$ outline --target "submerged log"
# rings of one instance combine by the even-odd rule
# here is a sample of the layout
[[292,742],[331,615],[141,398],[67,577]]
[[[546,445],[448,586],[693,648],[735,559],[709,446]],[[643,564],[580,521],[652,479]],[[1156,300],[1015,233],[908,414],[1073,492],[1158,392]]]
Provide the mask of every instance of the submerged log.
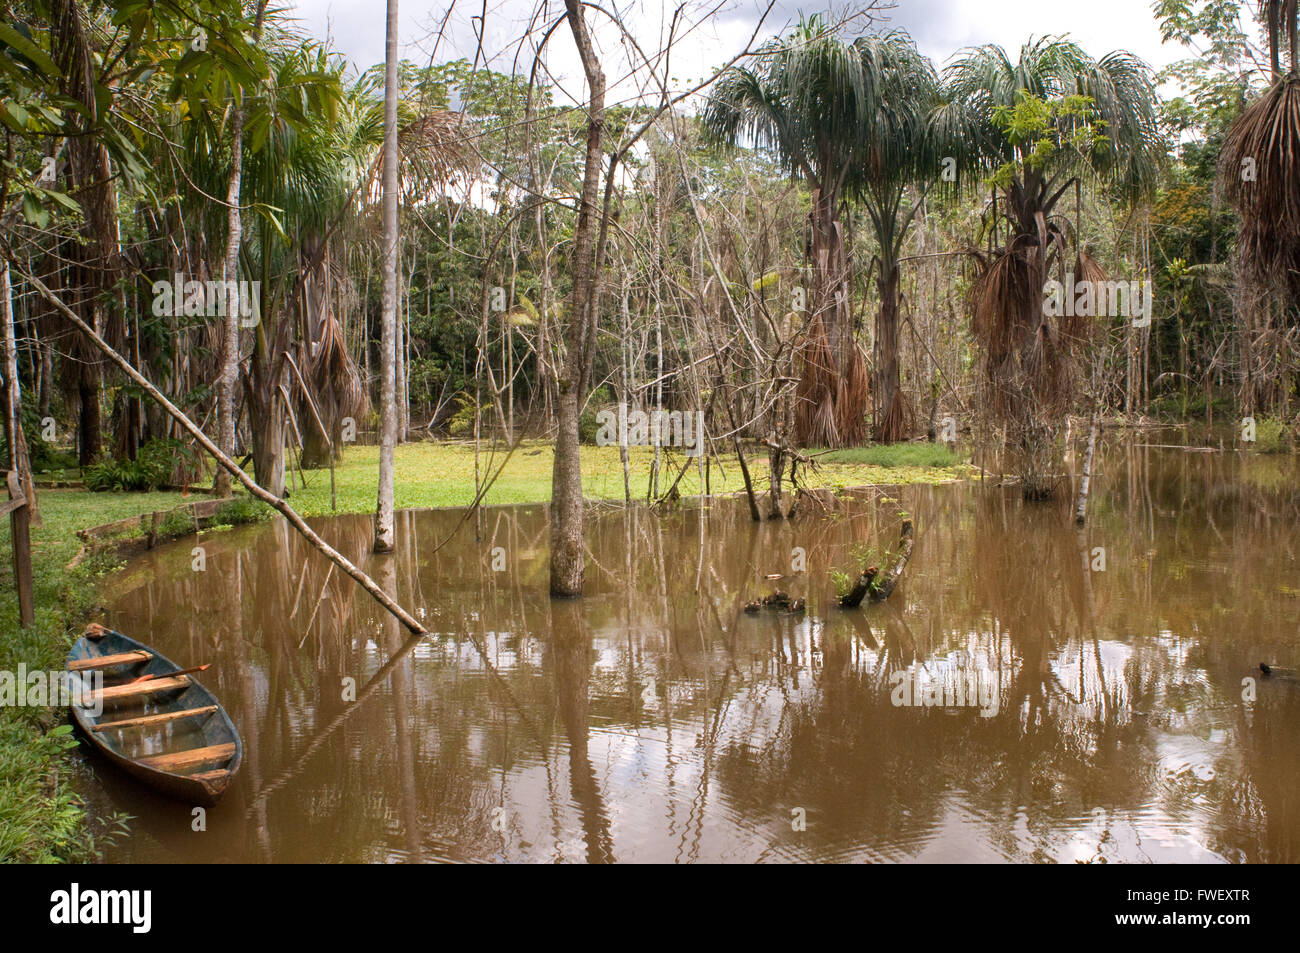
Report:
[[787,608],[791,603],[791,597],[783,591],[774,591],[762,599],[762,604],[771,609],[778,609]]
[[1261,662],[1259,668],[1262,674],[1266,677],[1276,677],[1289,680],[1300,680],[1300,678],[1295,670],[1288,668],[1284,668]]
[[904,518],[900,534],[898,555],[893,564],[885,574],[877,581],[880,572],[879,567],[871,566],[863,571],[852,588],[839,602],[843,608],[856,608],[867,595],[872,602],[884,601],[892,593],[908,563],[913,549],[914,535],[913,521],[909,518]]
[[791,613],[802,613],[806,607],[805,599],[799,598],[792,598],[787,592],[777,590],[761,598],[753,600],[745,604],[744,609],[745,613],[754,614],[759,612],[764,608]]

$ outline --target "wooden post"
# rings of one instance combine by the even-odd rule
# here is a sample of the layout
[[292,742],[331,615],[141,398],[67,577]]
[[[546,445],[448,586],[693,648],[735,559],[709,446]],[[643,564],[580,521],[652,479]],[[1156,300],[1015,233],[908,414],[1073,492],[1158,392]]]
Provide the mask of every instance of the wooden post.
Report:
[[9,470],[4,472],[10,502],[0,508],[0,512],[8,512],[10,517],[15,580],[18,594],[21,627],[26,628],[35,622],[34,607],[33,573],[31,561],[30,526],[30,511],[15,471]]

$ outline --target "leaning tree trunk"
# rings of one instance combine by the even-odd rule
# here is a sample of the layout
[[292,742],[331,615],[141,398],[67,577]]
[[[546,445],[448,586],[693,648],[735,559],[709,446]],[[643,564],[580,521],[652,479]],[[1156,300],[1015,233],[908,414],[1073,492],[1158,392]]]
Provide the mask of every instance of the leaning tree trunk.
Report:
[[881,578],[878,566],[870,566],[863,570],[850,591],[841,598],[840,603],[843,608],[853,608],[859,606],[865,597],[870,596],[870,601],[884,601],[890,596],[900,579],[911,557],[914,543],[914,528],[911,518],[904,518],[899,538],[899,551],[892,565]]
[[597,320],[592,311],[596,288],[595,245],[599,188],[604,162],[603,148],[605,79],[586,24],[583,6],[578,0],[565,0],[567,18],[581,58],[589,91],[586,154],[580,206],[573,237],[571,304],[563,367],[558,383],[558,428],[553,469],[550,521],[550,592],[555,597],[573,597],[581,595],[584,574],[583,529],[583,505],[579,443],[579,415],[586,386],[586,346],[589,322]]
[[[421,634],[427,631],[422,623],[384,591],[375,581],[322,539],[295,510],[284,501],[281,494],[272,492],[249,477],[235,461],[223,454],[213,441],[142,374],[117,352],[73,310],[35,276],[25,273],[25,280],[70,323],[84,334],[89,344],[119,367],[220,465],[244,485],[250,494],[282,514],[293,528],[315,549],[361,586],[383,607],[392,614],[412,633]],[[382,667],[370,684],[381,684],[385,673]],[[395,665],[398,659],[390,658],[384,667]],[[409,644],[413,646],[419,643],[413,639]]]

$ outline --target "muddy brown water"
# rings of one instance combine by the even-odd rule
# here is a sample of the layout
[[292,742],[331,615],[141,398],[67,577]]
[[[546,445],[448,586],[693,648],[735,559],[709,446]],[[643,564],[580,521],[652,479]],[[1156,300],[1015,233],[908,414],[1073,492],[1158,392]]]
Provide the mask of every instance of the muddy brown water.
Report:
[[[79,781],[94,809],[135,814],[130,835],[107,849],[108,862],[155,861],[1119,861],[1300,862],[1300,681],[1257,678],[1259,660],[1300,669],[1300,479],[1296,459],[1152,449],[1111,437],[1103,454],[1086,530],[1072,526],[1069,503],[1022,504],[1015,490],[977,483],[856,493],[840,513],[758,525],[731,499],[658,516],[643,508],[594,506],[589,513],[587,595],[575,603],[548,599],[545,507],[490,508],[455,534],[459,511],[401,512],[395,557],[370,556],[371,520],[363,516],[314,521],[319,532],[420,614],[433,634],[411,639],[281,521],[205,536],[206,569],[196,572],[190,539],[138,559],[106,587],[107,623],[154,645],[181,665],[215,663],[202,679],[220,696],[243,735],[246,762],[235,784],[197,832],[190,807],[159,799],[92,758]],[[829,570],[853,566],[856,547],[890,546],[904,510],[915,518],[918,542],[903,581],[889,602],[849,612],[837,607]],[[746,603],[777,588],[808,601],[804,614],[743,612]]]

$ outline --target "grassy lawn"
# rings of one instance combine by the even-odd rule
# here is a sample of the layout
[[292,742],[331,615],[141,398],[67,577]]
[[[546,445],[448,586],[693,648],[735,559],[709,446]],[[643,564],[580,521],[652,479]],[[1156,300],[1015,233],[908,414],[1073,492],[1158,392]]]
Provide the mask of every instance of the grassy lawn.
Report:
[[[0,520],[0,671],[14,671],[21,661],[29,670],[62,670],[65,654],[96,594],[98,578],[116,568],[110,562],[93,560],[68,573],[64,568],[81,547],[75,531],[203,498],[171,492],[135,493],[93,493],[78,489],[45,489],[38,492],[43,525],[32,533],[37,621],[28,631],[19,629],[7,519]],[[63,750],[72,745],[63,711],[53,709],[0,707],[0,861],[42,862],[86,859],[96,852],[86,818],[61,770]],[[944,448],[931,445],[902,445],[826,453],[807,482],[836,489],[869,484],[934,483],[964,478],[970,468]],[[473,501],[475,461],[472,445],[422,442],[398,447],[396,463],[396,505],[400,508],[463,506]],[[549,444],[528,441],[515,452],[485,498],[489,505],[549,501],[553,455]],[[340,513],[372,511],[376,502],[378,447],[351,447],[336,468],[337,508]],[[623,474],[617,447],[582,447],[583,485],[588,498],[623,500]],[[289,502],[306,516],[331,513],[329,472],[319,469],[307,473],[308,487],[295,486]],[[650,447],[629,448],[629,471],[633,499],[644,500],[654,454]],[[733,460],[711,468],[710,488],[717,495],[744,490],[738,464]],[[756,491],[765,492],[769,483],[766,452],[754,452],[749,464]],[[661,493],[670,485],[688,458],[666,452],[661,463]],[[692,458],[678,488],[683,497],[701,492],[697,461]],[[502,453],[490,461],[485,451],[480,462],[484,470],[501,465]]]
[[[969,470],[962,460],[944,446],[924,445],[866,448],[862,451],[838,451],[819,458],[818,470],[806,479],[813,485],[835,488],[875,484],[941,483],[966,478]],[[395,495],[398,509],[469,505],[475,494],[473,445],[425,442],[399,446],[396,458]],[[544,502],[550,499],[553,453],[548,443],[527,441],[516,450],[484,499],[489,504]],[[374,509],[377,489],[378,447],[350,447],[335,472],[338,512],[368,512]],[[584,446],[581,451],[585,496],[593,499],[622,500],[625,492],[618,447]],[[308,488],[294,487],[290,503],[305,515],[330,514],[329,470],[307,471]],[[645,499],[654,453],[650,447],[629,447],[629,476],[633,500]],[[738,464],[730,458],[723,469],[713,464],[708,482],[714,495],[742,491],[744,487]],[[768,466],[766,453],[751,453],[747,459],[756,490],[764,493],[768,487]],[[678,453],[661,457],[661,493],[671,484],[688,458]],[[692,458],[678,488],[683,497],[701,492],[697,461]],[[486,450],[480,458],[484,473],[490,466]],[[493,470],[501,465],[502,451],[490,463]]]
[[863,465],[888,469],[910,470],[920,468],[953,468],[961,466],[965,460],[943,443],[897,443],[830,451],[819,458],[823,463],[838,465]]

